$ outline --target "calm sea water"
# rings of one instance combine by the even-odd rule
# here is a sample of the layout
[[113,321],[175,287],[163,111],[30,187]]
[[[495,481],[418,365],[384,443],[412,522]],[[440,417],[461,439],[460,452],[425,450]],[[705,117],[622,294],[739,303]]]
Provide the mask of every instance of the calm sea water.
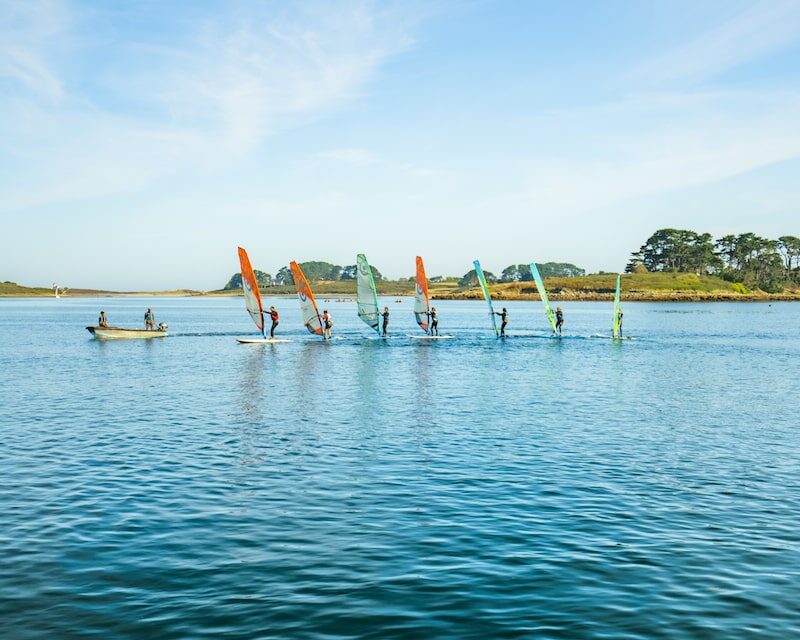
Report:
[[[351,303],[330,303],[338,339],[324,344],[301,329],[296,299],[278,299],[284,333],[293,342],[269,346],[238,345],[233,337],[254,333],[241,299],[86,299],[0,300],[0,637],[7,638],[666,638],[788,638],[800,635],[800,433],[798,429],[800,304],[626,304],[625,329],[639,339],[619,344],[586,336],[609,328],[610,304],[564,304],[568,339],[539,339],[546,321],[537,303],[509,303],[514,338],[501,342],[490,336],[483,302],[440,302],[441,328],[458,339],[427,344],[403,337],[414,330],[410,301],[391,305],[394,340],[370,340]],[[139,325],[147,303],[170,325],[171,337],[157,341],[96,341],[84,330],[104,308],[115,325]]]

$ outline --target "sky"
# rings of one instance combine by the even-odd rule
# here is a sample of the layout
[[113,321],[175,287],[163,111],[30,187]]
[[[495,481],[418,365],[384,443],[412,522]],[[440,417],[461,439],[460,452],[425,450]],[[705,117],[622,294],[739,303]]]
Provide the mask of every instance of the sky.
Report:
[[415,255],[423,255],[429,275],[464,275],[475,258],[495,274],[513,262],[572,262],[590,271],[623,269],[629,256],[656,228],[679,227],[720,235],[750,231],[768,237],[800,234],[800,8],[798,0],[531,2],[477,0],[269,2],[0,0],[0,279],[27,284],[133,290],[220,288],[238,268],[237,245],[245,246],[255,268],[274,273],[291,260],[325,260],[346,266],[362,251],[386,277],[412,276]]

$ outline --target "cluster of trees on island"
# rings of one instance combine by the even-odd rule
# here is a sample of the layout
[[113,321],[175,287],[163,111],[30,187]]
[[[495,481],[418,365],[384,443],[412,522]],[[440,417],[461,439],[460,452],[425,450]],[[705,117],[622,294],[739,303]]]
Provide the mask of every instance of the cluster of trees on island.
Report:
[[657,230],[632,256],[626,268],[628,273],[657,272],[672,272],[695,273],[699,275],[715,275],[729,282],[740,283],[748,288],[757,288],[769,293],[780,293],[789,284],[800,285],[800,238],[793,236],[782,236],[776,240],[767,239],[748,232],[735,235],[727,235],[715,240],[710,234],[680,229],[667,228]]
[[[356,265],[341,266],[322,261],[311,261],[299,263],[309,281],[341,281],[354,280],[356,276]],[[517,264],[506,267],[499,277],[489,271],[483,271],[488,283],[531,281],[532,277],[529,264]],[[571,277],[585,275],[585,270],[570,263],[547,262],[538,265],[542,277]],[[260,287],[293,285],[294,281],[290,269],[286,266],[279,269],[274,275],[255,269],[254,271]],[[429,278],[431,282],[457,281],[459,286],[463,288],[479,286],[474,268],[460,278],[443,276],[436,276]],[[240,289],[242,285],[241,273],[237,273],[232,276],[223,289],[228,290]],[[385,281],[386,279],[376,267],[371,265],[373,276],[376,281]],[[415,278],[412,276],[399,281],[413,282]]]

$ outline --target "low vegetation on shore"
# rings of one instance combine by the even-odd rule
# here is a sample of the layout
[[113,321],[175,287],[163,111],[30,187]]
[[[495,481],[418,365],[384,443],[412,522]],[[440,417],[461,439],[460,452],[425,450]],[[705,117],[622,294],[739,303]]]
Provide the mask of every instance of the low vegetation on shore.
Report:
[[[786,235],[772,241],[749,233],[725,236],[715,241],[710,234],[669,228],[657,230],[632,256],[621,284],[623,299],[630,301],[723,301],[800,300],[800,238]],[[609,300],[614,297],[616,273],[586,274],[584,269],[570,263],[547,262],[537,265],[552,300]],[[322,260],[299,263],[318,297],[355,297],[356,265],[339,266]],[[497,276],[484,270],[492,297],[501,300],[539,298],[528,264],[511,264]],[[428,279],[431,297],[439,299],[479,299],[483,296],[474,269],[459,277],[435,276]],[[236,272],[222,289],[205,292],[186,290],[151,292],[117,292],[70,288],[68,296],[139,295],[241,295],[241,274]],[[256,269],[255,274],[264,295],[294,295],[295,289],[290,269],[284,265],[274,275]],[[378,294],[384,296],[408,296],[414,293],[414,277],[388,280],[373,266],[373,274]],[[0,286],[0,296],[53,296],[52,289],[24,287],[12,282],[2,282]]]

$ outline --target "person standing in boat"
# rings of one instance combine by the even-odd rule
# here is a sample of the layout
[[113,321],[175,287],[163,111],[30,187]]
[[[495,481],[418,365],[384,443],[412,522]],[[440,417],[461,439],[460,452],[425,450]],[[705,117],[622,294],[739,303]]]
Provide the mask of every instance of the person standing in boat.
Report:
[[555,314],[556,324],[555,322],[554,336],[556,332],[560,336],[562,335],[563,325],[564,321],[563,314],[561,307],[557,307]]
[[144,315],[145,330],[154,330],[155,326],[155,318],[151,308],[148,307]]
[[383,312],[379,314],[382,318],[382,336],[386,337],[388,328],[389,320],[389,308],[385,306]]
[[326,308],[323,312],[322,317],[323,339],[331,339],[332,319]]
[[439,336],[438,327],[438,317],[437,312],[435,307],[431,307],[431,308],[427,315],[428,315],[430,323],[429,331],[429,335],[434,336]]
[[98,320],[98,326],[101,327],[109,327],[108,322],[106,314],[104,310],[101,310]]
[[507,308],[503,307],[501,312],[493,312],[497,315],[500,316],[501,320],[500,337],[506,337],[505,333],[505,329],[507,325],[508,321],[508,313]]
[[270,339],[274,338],[275,329],[276,329],[279,323],[279,314],[274,306],[271,306],[269,310],[269,315],[271,322],[270,335]]

